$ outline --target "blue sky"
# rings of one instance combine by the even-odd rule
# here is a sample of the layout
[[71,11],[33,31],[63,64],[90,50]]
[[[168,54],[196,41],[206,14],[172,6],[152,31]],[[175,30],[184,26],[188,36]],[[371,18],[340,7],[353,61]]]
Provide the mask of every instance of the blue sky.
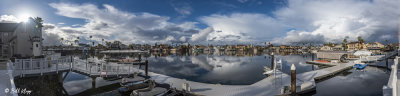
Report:
[[[103,4],[109,4],[122,11],[133,12],[147,12],[163,16],[167,16],[171,18],[171,22],[198,21],[197,19],[202,16],[205,16],[217,13],[220,14],[228,14],[236,12],[256,13],[269,14],[277,7],[281,7],[284,6],[285,2],[284,0],[245,0],[241,1],[225,0],[196,0],[192,1],[186,0],[113,0],[96,0],[92,1],[78,0],[65,0],[57,1],[47,0],[43,0],[39,2],[32,0],[5,0],[0,7],[1,11],[0,14],[19,15],[24,9],[31,12],[27,12],[34,16],[37,16],[45,18],[47,22],[56,24],[59,23],[65,23],[65,25],[81,24],[85,23],[84,19],[80,19],[70,18],[62,16],[55,14],[56,10],[47,4],[54,3],[58,3],[63,2],[63,3],[86,4],[92,4],[96,5],[101,8]],[[190,11],[190,14],[185,14],[181,13],[177,10],[175,8],[177,9]],[[205,25],[198,24],[198,26],[205,29]],[[190,9],[185,9],[185,7],[188,8]]]
[[[64,38],[70,41],[74,41],[79,36],[81,42],[86,43],[90,40],[98,42],[102,39],[109,41],[119,40],[125,43],[148,43],[152,44],[156,42],[163,43],[186,43],[184,42],[203,44],[211,43],[220,44],[250,44],[248,43],[260,44],[267,42],[282,44],[317,43],[340,42],[345,38],[355,41],[358,36],[364,37],[367,41],[380,41],[389,40],[393,42],[397,41],[397,28],[399,13],[399,7],[395,4],[400,4],[398,0],[382,0],[378,1],[366,0],[337,0],[333,1],[329,0],[156,0],[61,0],[57,1],[47,0],[38,1],[30,0],[1,0],[0,9],[1,21],[15,21],[14,17],[18,19],[22,13],[41,17],[45,20],[45,27],[43,36],[47,45],[59,44],[59,38]],[[88,38],[91,34],[94,38]]]

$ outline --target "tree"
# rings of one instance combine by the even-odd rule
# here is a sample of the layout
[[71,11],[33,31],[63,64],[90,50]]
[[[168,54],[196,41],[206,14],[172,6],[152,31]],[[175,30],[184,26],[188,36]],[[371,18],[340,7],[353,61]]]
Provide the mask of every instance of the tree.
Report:
[[133,44],[129,44],[129,48],[132,49],[133,49]]
[[104,46],[104,42],[103,44],[104,40],[102,37],[102,43]]
[[79,44],[79,40],[76,40],[74,41],[77,46]]
[[61,45],[63,45],[64,38],[61,38]]
[[358,41],[360,45],[360,48],[358,49],[362,49],[363,46],[362,46],[365,41],[363,40],[361,36],[358,36]]
[[364,43],[365,42],[360,35],[359,37],[358,35],[358,40],[360,43]]
[[345,38],[342,43],[343,49],[343,50],[347,50],[347,39]]

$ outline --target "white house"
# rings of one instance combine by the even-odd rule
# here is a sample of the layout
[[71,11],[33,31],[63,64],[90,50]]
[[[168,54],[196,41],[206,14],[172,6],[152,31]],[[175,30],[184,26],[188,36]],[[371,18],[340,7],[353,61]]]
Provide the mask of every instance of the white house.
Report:
[[42,24],[42,19],[38,17],[36,18],[29,18],[29,20],[25,22],[15,23],[0,23],[0,46],[1,50],[0,54],[2,58],[15,56],[16,57],[24,57],[41,56],[42,54]]

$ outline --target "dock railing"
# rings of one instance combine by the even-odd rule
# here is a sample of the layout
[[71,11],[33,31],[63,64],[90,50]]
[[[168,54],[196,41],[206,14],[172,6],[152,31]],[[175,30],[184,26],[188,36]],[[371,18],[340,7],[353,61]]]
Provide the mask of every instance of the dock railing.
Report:
[[72,56],[62,56],[57,58],[51,57],[49,57],[37,59],[31,59],[33,58],[27,59],[15,59],[15,62],[10,64],[9,68],[14,71],[13,72],[14,76],[23,76],[26,74],[31,74],[40,73],[42,76],[43,74],[44,73],[50,72],[54,72],[58,73],[58,71],[65,70],[69,69],[71,67],[69,67],[71,63],[74,60],[70,57]]
[[391,66],[392,68],[388,83],[387,85],[383,87],[383,95],[386,96],[397,96],[398,93],[397,92],[398,75],[397,77],[398,73],[398,65],[399,61],[398,63],[400,57],[398,57],[396,56],[394,60],[394,64]]
[[99,62],[97,63],[89,62],[85,60],[74,60],[73,64],[72,62],[72,68],[70,69],[77,71],[88,74],[89,75],[105,75],[103,76],[114,75],[118,76],[121,74],[126,74],[139,73],[140,70],[135,66],[131,64],[112,64],[105,62]]

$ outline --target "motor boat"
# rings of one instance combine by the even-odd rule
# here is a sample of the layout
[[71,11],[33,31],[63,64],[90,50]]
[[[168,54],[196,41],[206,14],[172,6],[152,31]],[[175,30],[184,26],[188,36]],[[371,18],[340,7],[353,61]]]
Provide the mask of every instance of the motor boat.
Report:
[[356,64],[352,67],[358,70],[361,70],[365,68],[368,64]]

